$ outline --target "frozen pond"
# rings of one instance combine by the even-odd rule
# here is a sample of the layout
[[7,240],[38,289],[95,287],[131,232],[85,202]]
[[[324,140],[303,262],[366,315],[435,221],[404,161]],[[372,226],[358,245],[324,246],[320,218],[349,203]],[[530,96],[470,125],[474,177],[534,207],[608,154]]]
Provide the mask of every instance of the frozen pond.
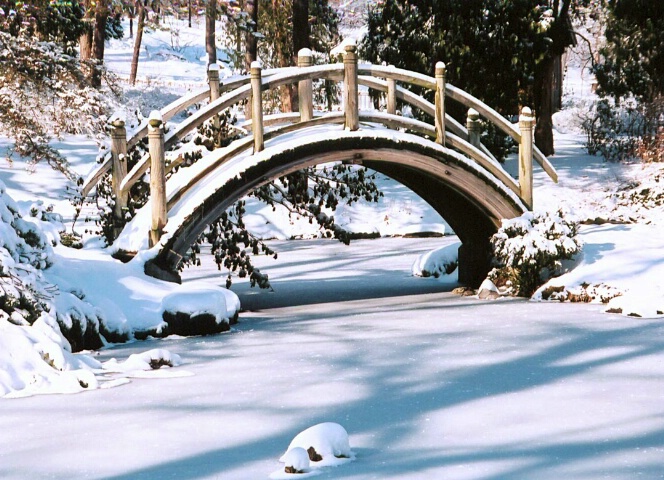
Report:
[[[605,479],[664,478],[664,326],[662,322],[602,314],[600,306],[503,300],[486,302],[447,293],[450,287],[437,280],[410,277],[410,266],[417,254],[454,240],[446,239],[387,239],[354,242],[349,248],[334,242],[279,242],[279,261],[267,263],[275,292],[264,292],[236,286],[246,310],[232,332],[220,336],[143,341],[101,351],[101,360],[155,348],[166,348],[182,356],[185,365],[169,371],[181,377],[134,379],[127,385],[75,395],[34,397],[0,402],[0,478],[105,479],[260,479],[284,466],[277,461],[295,434],[314,424],[328,421],[340,423],[347,429],[356,461],[322,471],[316,478],[393,479]],[[186,272],[187,278],[211,278],[214,272],[197,269]]]

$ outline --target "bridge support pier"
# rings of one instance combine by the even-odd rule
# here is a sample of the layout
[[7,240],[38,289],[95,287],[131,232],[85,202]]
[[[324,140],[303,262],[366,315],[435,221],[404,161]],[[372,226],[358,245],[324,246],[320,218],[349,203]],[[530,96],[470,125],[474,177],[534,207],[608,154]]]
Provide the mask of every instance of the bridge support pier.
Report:
[[478,239],[472,242],[466,242],[461,245],[458,250],[458,278],[460,284],[473,288],[478,288],[487,275],[491,267],[491,248],[488,239]]

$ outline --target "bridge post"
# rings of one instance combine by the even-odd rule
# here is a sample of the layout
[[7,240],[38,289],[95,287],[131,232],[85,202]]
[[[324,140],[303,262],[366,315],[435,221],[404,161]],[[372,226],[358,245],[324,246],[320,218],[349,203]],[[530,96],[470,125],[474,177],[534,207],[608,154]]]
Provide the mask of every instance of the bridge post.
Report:
[[436,89],[435,96],[435,119],[436,143],[443,145],[445,145],[445,83],[446,67],[444,62],[437,62],[435,68]]
[[[300,120],[301,122],[313,119],[313,82],[310,78],[309,80],[301,80],[298,84],[298,94],[299,104]],[[312,51],[306,47],[298,51],[298,67],[304,68],[312,65]]]
[[114,227],[113,235],[115,239],[124,225],[124,210],[126,209],[128,198],[128,194],[120,189],[121,182],[127,174],[127,137],[124,119],[116,118],[110,122],[111,130],[112,179],[112,189],[115,197],[114,216]]
[[[211,63],[208,67],[208,82],[210,90],[209,101],[210,103],[218,99],[220,95],[220,89],[219,66],[217,63]],[[213,116],[213,124],[217,130],[220,128],[220,121],[218,115]]]
[[150,158],[151,162],[150,167],[150,198],[152,214],[149,241],[150,248],[157,244],[163,232],[163,229],[166,224],[167,218],[166,184],[165,177],[165,158],[164,137],[163,120],[159,111],[153,111],[150,115],[148,123],[148,142]]
[[252,129],[254,140],[254,154],[262,151],[264,147],[263,130],[262,94],[261,96],[262,86],[261,74],[262,70],[260,62],[254,60],[251,64],[250,74],[252,94],[251,98],[252,108]]
[[344,83],[345,101],[344,105],[345,119],[345,127],[351,131],[355,131],[359,129],[358,93],[357,53],[356,55],[357,46],[355,44],[345,45],[344,66]]
[[521,141],[519,145],[519,178],[520,196],[528,208],[532,210],[533,204],[533,133],[535,125],[535,119],[529,107],[523,107],[519,119],[519,127],[521,134]]
[[478,148],[480,147],[480,143],[481,125],[479,114],[477,111],[472,108],[471,107],[468,111],[466,124],[468,133],[469,141],[470,144]]
[[[395,79],[391,78],[387,78],[387,113],[390,114],[395,115],[396,113],[397,98],[396,94],[397,90],[397,83]],[[395,66],[391,65],[388,67],[392,68]]]

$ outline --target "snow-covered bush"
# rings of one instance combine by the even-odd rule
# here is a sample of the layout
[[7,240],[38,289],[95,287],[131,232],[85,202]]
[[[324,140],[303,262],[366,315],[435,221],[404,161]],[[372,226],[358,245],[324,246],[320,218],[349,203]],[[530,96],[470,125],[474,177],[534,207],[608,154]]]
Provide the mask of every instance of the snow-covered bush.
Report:
[[520,217],[503,221],[500,230],[491,238],[495,267],[489,274],[489,279],[497,286],[507,293],[519,296],[529,297],[548,279],[563,273],[563,261],[572,259],[580,250],[581,242],[576,237],[578,226],[574,221],[567,220],[563,211],[559,210],[553,213],[549,212],[541,213],[526,212]]
[[101,311],[84,301],[82,293],[60,291],[44,279],[41,271],[49,267],[54,262],[53,244],[57,243],[59,236],[57,231],[61,226],[60,217],[47,209],[39,202],[32,205],[27,216],[22,216],[18,206],[6,192],[6,186],[0,181],[0,318],[16,325],[25,326],[33,325],[36,321],[45,316],[52,320],[51,324],[58,329],[58,334],[66,337],[65,348],[71,351],[100,347],[104,344],[100,334],[101,322]]
[[31,159],[34,163],[44,161],[73,179],[67,160],[56,150],[48,144],[51,137],[66,133],[96,133],[102,130],[106,120],[106,100],[98,91],[90,87],[82,73],[80,63],[76,58],[66,54],[62,47],[52,42],[43,42],[29,36],[15,36],[0,30],[0,133],[11,138],[15,143],[9,153],[10,159],[12,154]]

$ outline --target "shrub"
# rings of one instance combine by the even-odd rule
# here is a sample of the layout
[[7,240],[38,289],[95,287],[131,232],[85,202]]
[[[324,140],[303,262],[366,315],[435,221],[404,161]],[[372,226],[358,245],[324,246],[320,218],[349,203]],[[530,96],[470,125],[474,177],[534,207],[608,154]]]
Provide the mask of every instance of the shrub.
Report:
[[500,288],[505,289],[507,293],[519,296],[529,297],[550,278],[563,273],[563,261],[572,259],[580,250],[581,242],[575,238],[578,227],[576,223],[565,219],[563,211],[559,210],[554,213],[539,213],[527,212],[520,217],[503,221],[500,230],[491,238],[495,267],[489,274],[489,278]]

